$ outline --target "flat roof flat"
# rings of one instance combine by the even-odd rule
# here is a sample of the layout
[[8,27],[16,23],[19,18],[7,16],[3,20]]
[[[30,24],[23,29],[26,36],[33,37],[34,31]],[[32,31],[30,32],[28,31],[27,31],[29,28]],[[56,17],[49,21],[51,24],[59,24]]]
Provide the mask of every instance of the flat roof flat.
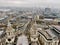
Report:
[[52,39],[52,38],[48,33],[47,35],[46,31],[44,31],[40,30],[39,32],[47,39]]
[[52,25],[54,29],[55,28],[58,33],[60,33],[60,25]]
[[42,30],[38,31],[40,33],[48,40],[51,40],[55,38],[58,39],[58,37],[49,29],[45,30],[46,31]]

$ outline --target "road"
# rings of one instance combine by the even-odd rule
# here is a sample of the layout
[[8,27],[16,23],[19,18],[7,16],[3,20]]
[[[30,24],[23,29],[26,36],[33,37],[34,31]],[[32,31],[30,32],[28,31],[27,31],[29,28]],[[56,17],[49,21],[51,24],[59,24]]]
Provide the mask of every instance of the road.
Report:
[[18,36],[17,45],[29,45],[28,42],[27,36],[23,35],[22,34],[19,38]]

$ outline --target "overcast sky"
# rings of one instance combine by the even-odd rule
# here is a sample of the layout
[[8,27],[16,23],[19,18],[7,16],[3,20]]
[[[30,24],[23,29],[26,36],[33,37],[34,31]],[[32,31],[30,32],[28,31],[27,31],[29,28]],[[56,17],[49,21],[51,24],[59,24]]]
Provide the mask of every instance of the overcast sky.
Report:
[[23,7],[56,7],[60,8],[60,0],[0,0],[0,6],[10,6]]

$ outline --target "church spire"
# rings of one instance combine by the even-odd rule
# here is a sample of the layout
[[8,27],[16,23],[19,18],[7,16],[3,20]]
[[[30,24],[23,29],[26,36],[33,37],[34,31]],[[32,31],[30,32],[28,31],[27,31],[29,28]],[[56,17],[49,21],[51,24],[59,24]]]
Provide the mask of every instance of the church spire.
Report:
[[11,26],[11,24],[8,20],[8,25],[6,26]]

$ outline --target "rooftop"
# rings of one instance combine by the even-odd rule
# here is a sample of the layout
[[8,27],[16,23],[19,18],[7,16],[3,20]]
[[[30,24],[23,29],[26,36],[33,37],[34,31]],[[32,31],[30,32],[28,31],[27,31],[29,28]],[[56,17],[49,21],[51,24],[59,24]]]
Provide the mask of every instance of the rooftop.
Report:
[[60,25],[52,25],[56,32],[60,33]]
[[45,38],[45,39],[50,40],[52,40],[56,38],[59,39],[50,31],[44,31],[40,30],[39,33],[43,35]]

